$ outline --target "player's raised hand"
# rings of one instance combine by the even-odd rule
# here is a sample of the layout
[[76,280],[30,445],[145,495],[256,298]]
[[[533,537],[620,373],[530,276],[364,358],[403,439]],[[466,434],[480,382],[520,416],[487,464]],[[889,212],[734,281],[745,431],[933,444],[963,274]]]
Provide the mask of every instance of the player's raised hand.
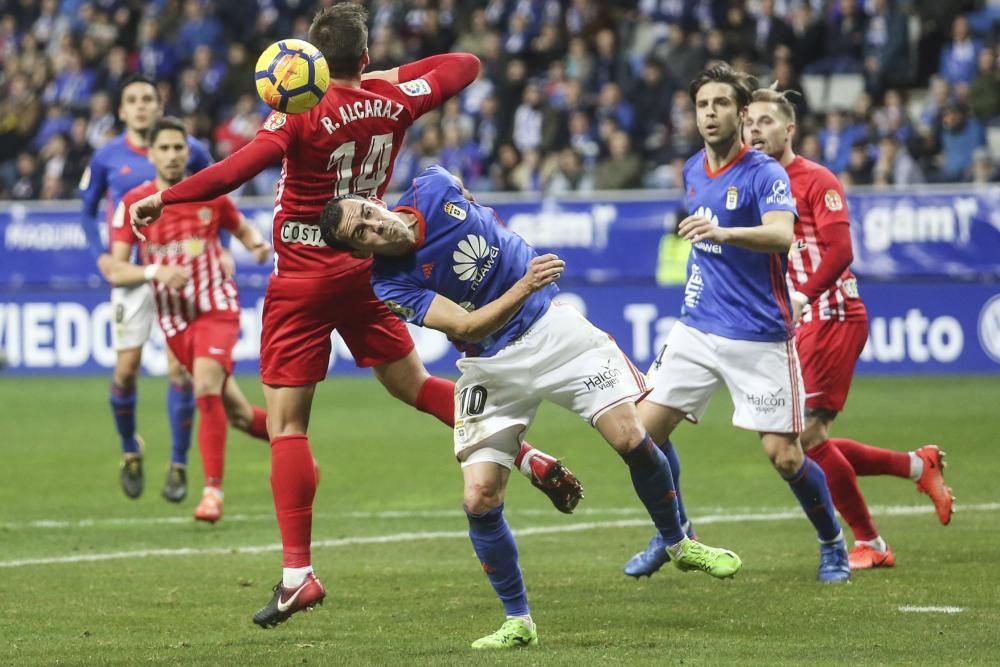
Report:
[[153,277],[156,281],[172,289],[179,290],[184,288],[188,283],[191,277],[191,271],[186,267],[171,265],[160,265]]
[[725,243],[727,239],[728,230],[714,223],[707,217],[696,215],[685,217],[678,226],[678,233],[680,237],[693,243],[701,241],[713,241],[717,243]]
[[521,280],[532,293],[558,280],[565,268],[565,261],[554,254],[550,253],[533,258],[529,265],[528,270]]
[[129,209],[129,214],[133,230],[138,238],[142,240],[146,240],[141,231],[143,228],[152,224],[159,218],[162,213],[164,206],[161,198],[160,193],[154,193],[132,204]]

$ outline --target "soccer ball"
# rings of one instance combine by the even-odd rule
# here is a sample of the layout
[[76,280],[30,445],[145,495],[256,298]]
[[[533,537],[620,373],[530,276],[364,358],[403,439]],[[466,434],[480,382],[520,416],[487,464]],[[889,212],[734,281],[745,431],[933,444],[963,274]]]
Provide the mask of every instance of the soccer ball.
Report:
[[268,46],[259,57],[255,70],[255,83],[260,98],[269,106],[277,111],[288,113],[302,113],[313,107],[321,100],[329,85],[330,76],[327,63],[321,52],[313,45],[303,40],[295,39],[285,39]]

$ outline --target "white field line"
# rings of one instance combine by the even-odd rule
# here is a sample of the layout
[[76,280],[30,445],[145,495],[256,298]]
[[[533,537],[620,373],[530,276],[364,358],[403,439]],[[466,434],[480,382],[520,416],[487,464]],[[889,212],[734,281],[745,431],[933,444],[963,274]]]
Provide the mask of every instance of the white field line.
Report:
[[[44,519],[21,522],[0,522],[0,530],[96,528],[126,526],[191,525],[193,520],[187,514],[183,516],[155,517],[64,519]],[[464,517],[462,510],[386,510],[325,513],[314,512],[314,520],[345,519],[376,520],[407,519],[431,519]],[[800,510],[792,508],[781,510],[745,507],[735,508],[705,508],[707,515],[692,520],[699,524],[723,521],[735,515],[759,515],[784,519],[788,514],[799,516]],[[646,517],[646,512],[641,506],[613,508],[582,508],[575,511],[573,516],[623,516]],[[934,513],[932,506],[893,505],[870,507],[871,513],[883,516],[894,516]],[[241,522],[263,522],[275,520],[274,514],[270,512],[258,514],[226,514],[225,519],[226,523]],[[506,509],[507,516],[546,517],[558,516],[553,509],[526,509]],[[1000,503],[973,504],[956,506],[956,511],[1000,511]]]
[[911,613],[934,613],[955,614],[964,611],[964,608],[952,606],[902,606],[898,607],[898,612]]
[[[65,564],[136,558],[271,553],[282,551],[280,543],[267,545],[196,548],[149,549],[0,561],[0,569],[42,565]],[[456,531],[407,532],[384,535],[350,537],[337,539],[313,541],[313,548],[332,548],[359,545],[446,539],[467,539],[467,530]],[[613,521],[572,523],[561,525],[527,527],[512,531],[517,536],[523,536],[577,532],[598,529],[637,527],[648,527],[650,523],[648,517]],[[802,518],[801,509],[771,512],[711,514],[690,519],[696,525],[719,523],[735,523],[798,520]],[[872,508],[874,515],[910,515],[931,513],[932,509],[922,506],[889,506]],[[1000,509],[1000,503],[962,506],[963,512],[995,511]],[[460,515],[453,512],[452,516]]]

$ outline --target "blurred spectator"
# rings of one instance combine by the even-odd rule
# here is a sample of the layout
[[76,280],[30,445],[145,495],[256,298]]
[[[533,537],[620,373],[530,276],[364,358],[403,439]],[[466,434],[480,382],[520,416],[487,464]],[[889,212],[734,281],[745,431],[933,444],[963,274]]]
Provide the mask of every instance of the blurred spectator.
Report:
[[633,126],[633,134],[638,144],[644,148],[654,148],[663,142],[670,109],[670,98],[673,93],[673,85],[666,80],[663,65],[655,58],[647,58],[643,65],[641,77],[631,98],[634,102],[634,110],[635,122]]
[[767,59],[771,57],[779,46],[792,47],[796,40],[795,35],[789,24],[775,13],[775,0],[762,0],[756,20],[754,44],[756,56],[760,59]]
[[586,169],[581,154],[572,148],[564,148],[558,154],[543,178],[543,193],[548,196],[557,196],[570,192],[590,192],[593,187],[593,179]]
[[43,104],[60,104],[72,110],[80,110],[86,107],[93,89],[94,81],[94,73],[84,67],[80,54],[76,49],[69,48],[63,50],[55,60],[56,66],[55,78],[46,88],[42,96]]
[[160,22],[153,18],[142,21],[139,42],[141,46],[139,53],[140,72],[155,81],[172,79],[176,72],[177,66],[177,57],[174,45],[160,36]]
[[182,61],[187,62],[199,46],[207,46],[213,49],[217,54],[221,55],[221,49],[225,43],[222,27],[216,18],[208,14],[205,10],[212,5],[203,5],[201,0],[184,0],[184,20],[179,29],[176,36],[176,51]]
[[997,54],[995,48],[987,47],[979,52],[977,60],[977,72],[969,87],[969,102],[972,112],[978,119],[986,121],[1000,114],[1000,71],[997,66]]
[[631,148],[631,141],[628,134],[622,130],[616,130],[611,135],[608,145],[608,156],[598,162],[594,170],[594,186],[598,189],[611,189],[615,190],[636,188],[641,186],[642,159]]
[[18,155],[15,164],[15,179],[10,188],[10,195],[13,200],[28,200],[41,198],[41,175],[37,167],[36,158],[31,153],[23,152]]
[[865,34],[864,63],[867,90],[874,96],[879,97],[886,87],[899,86],[908,83],[911,72],[909,34],[907,19],[893,7],[892,0],[871,0],[871,13]]
[[950,43],[943,49],[940,62],[939,73],[945,80],[952,84],[972,81],[976,73],[978,52],[982,48],[982,44],[977,40],[973,39],[969,27],[968,20],[963,16],[955,17],[952,27]]
[[978,148],[973,154],[972,179],[973,183],[981,184],[994,183],[1000,181],[1000,175],[990,156],[989,151],[984,148]]
[[85,123],[85,134],[87,142],[93,150],[100,148],[113,136],[116,122],[111,110],[111,99],[107,93],[102,91],[97,93],[91,98],[89,119]]
[[966,181],[971,178],[972,157],[975,150],[985,145],[985,137],[982,124],[976,119],[970,116],[966,107],[958,104],[950,104],[943,109],[941,135],[939,140],[941,147],[940,170],[936,179],[943,182],[953,182]]
[[873,181],[873,169],[874,163],[869,152],[867,143],[862,141],[858,141],[850,147],[847,164],[845,172],[841,172],[841,177],[845,182],[854,185],[871,185]]
[[793,32],[795,40],[792,50],[792,62],[797,71],[806,71],[806,67],[819,60],[822,56],[825,38],[823,22],[814,13],[809,2],[801,2],[791,13],[790,26]]
[[823,48],[820,59],[805,67],[805,71],[815,73],[858,73],[862,71],[862,56],[865,43],[865,35],[867,28],[867,17],[856,0],[840,0],[839,8],[830,12],[824,25]]
[[818,134],[822,157],[821,162],[835,173],[839,173],[848,168],[848,163],[851,158],[851,148],[863,132],[858,126],[849,124],[848,118],[843,111],[834,110],[827,114],[826,124]]
[[666,41],[654,47],[653,56],[656,60],[666,65],[667,75],[674,85],[686,87],[704,65],[706,57],[701,42],[701,37],[698,33],[689,36],[682,23],[678,22],[670,25],[668,29]]
[[515,190],[523,192],[537,192],[541,190],[541,153],[538,149],[534,149],[523,152],[520,162],[513,168],[510,178]]
[[238,98],[232,116],[216,128],[212,137],[215,144],[217,157],[224,158],[249,143],[259,129],[264,119],[264,115],[259,110],[259,103],[255,95],[245,94]]
[[875,185],[891,185],[904,186],[925,182],[922,173],[915,161],[909,154],[904,144],[892,135],[887,135],[880,140],[878,146],[878,155],[872,170],[872,177]]

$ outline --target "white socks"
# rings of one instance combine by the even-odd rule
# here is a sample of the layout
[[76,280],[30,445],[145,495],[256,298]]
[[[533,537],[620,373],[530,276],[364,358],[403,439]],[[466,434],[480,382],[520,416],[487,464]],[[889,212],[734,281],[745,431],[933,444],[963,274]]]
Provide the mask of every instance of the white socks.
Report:
[[313,572],[313,568],[309,566],[297,568],[283,568],[282,587],[289,589],[295,589],[302,585],[307,575]]
[[924,469],[924,460],[914,452],[909,452],[908,454],[910,461],[910,471],[909,478],[914,481],[918,480],[922,474]]

